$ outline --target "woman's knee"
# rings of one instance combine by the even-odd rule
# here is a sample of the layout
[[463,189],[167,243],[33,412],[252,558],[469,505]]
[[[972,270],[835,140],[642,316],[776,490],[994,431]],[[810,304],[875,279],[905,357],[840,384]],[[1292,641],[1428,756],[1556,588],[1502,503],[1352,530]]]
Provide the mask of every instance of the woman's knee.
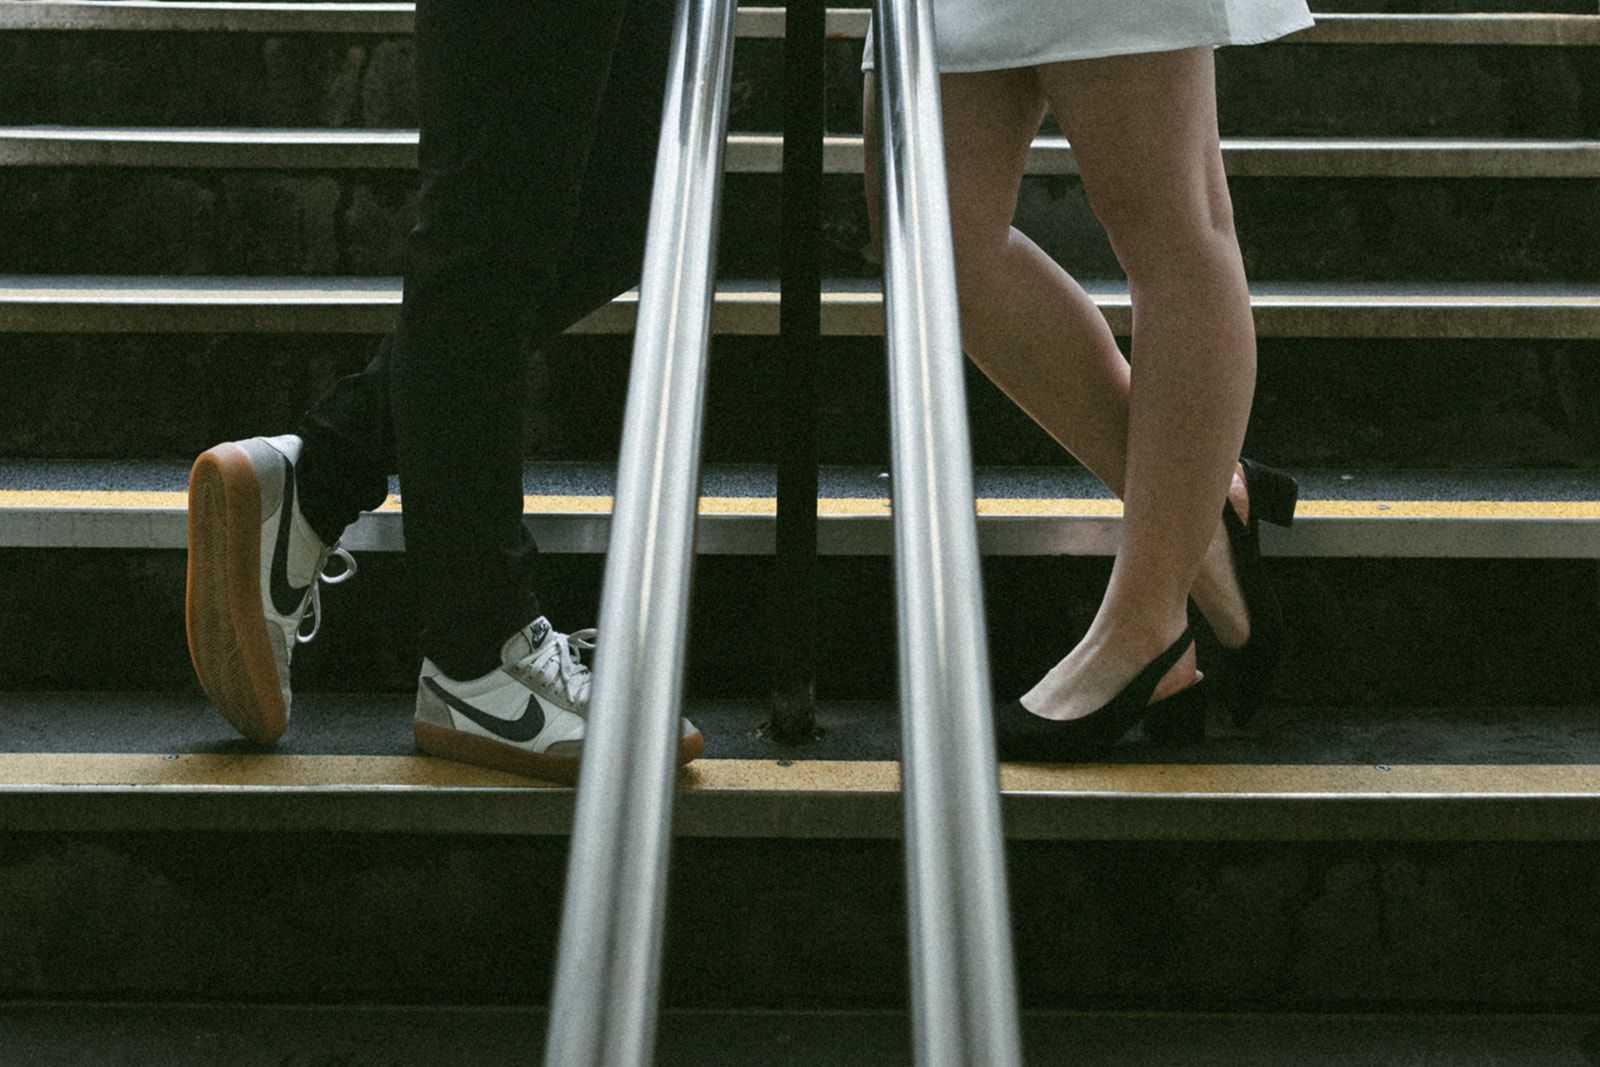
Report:
[[1092,189],[1087,181],[1084,187],[1092,210],[1102,225],[1125,269],[1148,257],[1169,258],[1231,245],[1236,242],[1233,209],[1225,178],[1214,180],[1200,179],[1188,182],[1149,183],[1138,179],[1102,182]]

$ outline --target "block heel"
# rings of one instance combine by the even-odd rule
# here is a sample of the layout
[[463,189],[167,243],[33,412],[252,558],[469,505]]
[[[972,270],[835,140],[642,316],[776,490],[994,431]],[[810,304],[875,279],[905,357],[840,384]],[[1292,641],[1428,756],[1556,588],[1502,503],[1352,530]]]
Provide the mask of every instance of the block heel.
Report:
[[1292,526],[1299,495],[1299,483],[1285,472],[1242,458],[1239,462],[1244,470],[1252,524],[1266,522],[1285,528]]
[[1234,724],[1247,726],[1260,711],[1284,653],[1285,631],[1280,602],[1267,576],[1260,550],[1260,523],[1265,522],[1287,528],[1292,524],[1299,494],[1298,482],[1286,473],[1247,459],[1241,459],[1249,503],[1249,521],[1242,520],[1230,502],[1223,505],[1223,518],[1236,575],[1250,620],[1250,638],[1238,649],[1221,648],[1218,662],[1213,668],[1222,702],[1229,707]]

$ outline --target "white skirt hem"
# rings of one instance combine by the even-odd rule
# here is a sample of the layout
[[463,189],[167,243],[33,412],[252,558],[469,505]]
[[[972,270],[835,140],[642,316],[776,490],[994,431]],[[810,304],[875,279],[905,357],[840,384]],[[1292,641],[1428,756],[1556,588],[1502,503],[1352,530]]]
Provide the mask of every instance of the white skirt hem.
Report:
[[[950,48],[950,42],[940,41],[939,69],[941,73],[966,73],[1029,68],[1053,63],[1102,58],[1110,56],[1167,52],[1197,47],[1214,47],[1261,44],[1313,26],[1314,20],[1302,0],[1293,0],[1289,3],[1277,3],[1279,18],[1253,22],[1248,30],[1203,31],[1186,34],[1165,35],[1158,33],[1135,40],[1126,38],[1114,41],[1086,39],[1094,35],[1075,36],[1014,58],[990,54],[977,58],[951,58],[950,51],[970,51],[970,46]],[[869,26],[862,63],[863,72],[875,69],[874,31]]]

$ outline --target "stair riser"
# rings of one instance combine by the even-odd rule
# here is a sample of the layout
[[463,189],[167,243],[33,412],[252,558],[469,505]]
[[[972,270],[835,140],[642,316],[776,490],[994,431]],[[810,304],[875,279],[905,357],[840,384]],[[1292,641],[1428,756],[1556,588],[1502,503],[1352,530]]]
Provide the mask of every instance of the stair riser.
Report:
[[[417,124],[411,37],[370,34],[312,34],[12,31],[0,34],[0,96],[11,102],[4,120],[17,124],[411,128]],[[1221,127],[1228,134],[1569,137],[1600,137],[1596,48],[1471,45],[1280,45],[1223,51],[1217,59]],[[744,38],[736,46],[730,121],[732,129],[772,131],[782,129],[781,40]],[[828,128],[837,133],[861,129],[860,39],[840,39],[827,44]]]
[[5,122],[76,125],[414,128],[417,123],[411,37],[317,34],[294,36],[236,33],[15,31],[0,34],[0,97],[8,101]]
[[[1475,46],[1378,45],[1286,45],[1225,49],[1217,55],[1219,122],[1224,135],[1593,138],[1600,135],[1600,49]],[[1596,14],[1593,4],[1582,13]]]
[[[1600,989],[1600,923],[1591,904],[1600,866],[1592,845],[1288,844],[1262,846],[1012,842],[1010,868],[1021,1000],[1033,1009],[1160,1008],[1576,1010],[1591,1008]],[[201,834],[39,835],[0,838],[0,877],[10,903],[0,919],[0,997],[31,998],[518,1004],[547,1001],[567,842],[563,839]],[[907,998],[901,848],[894,842],[681,839],[675,847],[662,988],[665,1007],[902,1008]]]
[[[1277,465],[1316,468],[1591,468],[1600,465],[1600,341],[1455,341],[1262,338],[1257,393],[1246,453]],[[8,388],[0,392],[0,455],[9,458],[128,458],[188,460],[219,441],[293,430],[305,408],[339,377],[359,370],[376,350],[375,338],[356,335],[0,335]],[[526,411],[530,459],[614,461],[618,444],[631,337],[567,337],[531,359]],[[833,464],[884,464],[888,455],[884,358],[880,338],[832,339],[824,346],[818,422],[821,460]],[[714,341],[704,447],[706,462],[776,463],[771,418],[776,341],[722,336]],[[1070,461],[1060,448],[976,370],[968,367],[968,390],[975,459],[982,465],[1058,465]]]
[[[1284,559],[1269,564],[1293,627],[1290,650],[1269,702],[1278,707],[1454,707],[1585,706],[1600,702],[1600,669],[1592,653],[1600,639],[1600,590],[1593,561]],[[10,690],[195,691],[196,684],[183,638],[184,552],[0,549],[0,693]],[[990,557],[985,563],[993,684],[1002,697],[1021,693],[1086,631],[1105,586],[1110,561],[1098,557]],[[300,692],[414,691],[418,659],[401,560],[394,554],[364,553],[358,580],[323,593],[325,624],[316,641],[295,652],[295,685]],[[771,686],[771,557],[704,556],[697,563],[686,687],[691,697],[764,699]],[[829,700],[894,700],[896,689],[892,562],[884,557],[825,557],[819,568],[818,695]],[[599,556],[546,554],[540,562],[541,605],[559,625],[576,629],[595,620],[603,562]]]
[[[0,274],[395,275],[402,271],[404,237],[415,221],[415,176],[403,171],[295,171],[29,167],[0,169],[0,199],[11,205],[8,241],[0,249]],[[1493,179],[1350,177],[1302,178],[1233,178],[1236,225],[1248,272],[1256,281],[1454,281],[1539,282],[1600,277],[1600,181],[1590,178]],[[1085,279],[1120,278],[1121,270],[1076,177],[1033,176],[1024,181],[1016,224],[1069,269]],[[728,177],[718,261],[723,278],[776,278],[780,266],[770,227],[780,208],[777,175],[733,175]],[[825,274],[836,277],[874,277],[877,269],[860,254],[869,240],[860,177],[841,173],[824,180]]]

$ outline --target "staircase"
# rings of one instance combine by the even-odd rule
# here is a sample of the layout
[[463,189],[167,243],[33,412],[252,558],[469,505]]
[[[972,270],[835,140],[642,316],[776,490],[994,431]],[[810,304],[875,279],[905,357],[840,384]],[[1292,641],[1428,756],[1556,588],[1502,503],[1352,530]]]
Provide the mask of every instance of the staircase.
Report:
[[[1267,713],[1247,732],[1217,720],[1205,746],[1122,745],[1102,766],[1001,768],[1019,976],[1030,1062],[1349,1062],[1600,1063],[1600,924],[1592,910],[1600,827],[1600,147],[1600,14],[1590,0],[1457,13],[1466,4],[1324,3],[1317,27],[1277,44],[1218,53],[1224,147],[1261,338],[1260,379],[1246,453],[1297,472],[1304,488],[1297,524],[1267,543],[1295,640]],[[349,1046],[350,1062],[514,1061],[535,1056],[547,1001],[573,793],[417,755],[409,740],[416,620],[405,610],[397,498],[351,530],[360,579],[324,592],[325,631],[295,656],[296,719],[276,750],[237,739],[199,694],[183,642],[184,488],[192,456],[220,440],[284,431],[336,377],[362,367],[398,305],[400,248],[414,208],[409,4],[0,0],[0,806],[0,1062],[313,1062]],[[829,13],[822,384],[820,741],[780,748],[759,736],[771,674],[776,288],[782,10],[740,12],[687,691],[708,748],[679,791],[664,983],[661,1062],[847,1062],[909,1059],[881,297],[860,204],[859,57],[865,10]],[[968,377],[996,691],[1017,693],[1068,648],[1093,614],[1117,536],[1116,504],[975,372]],[[595,619],[636,298],[626,295],[532,358],[526,500],[553,620],[574,629]],[[1119,335],[1129,332],[1127,288],[1086,206],[1068,148],[1047,124],[1030,163],[1017,223],[1087,283]]]

